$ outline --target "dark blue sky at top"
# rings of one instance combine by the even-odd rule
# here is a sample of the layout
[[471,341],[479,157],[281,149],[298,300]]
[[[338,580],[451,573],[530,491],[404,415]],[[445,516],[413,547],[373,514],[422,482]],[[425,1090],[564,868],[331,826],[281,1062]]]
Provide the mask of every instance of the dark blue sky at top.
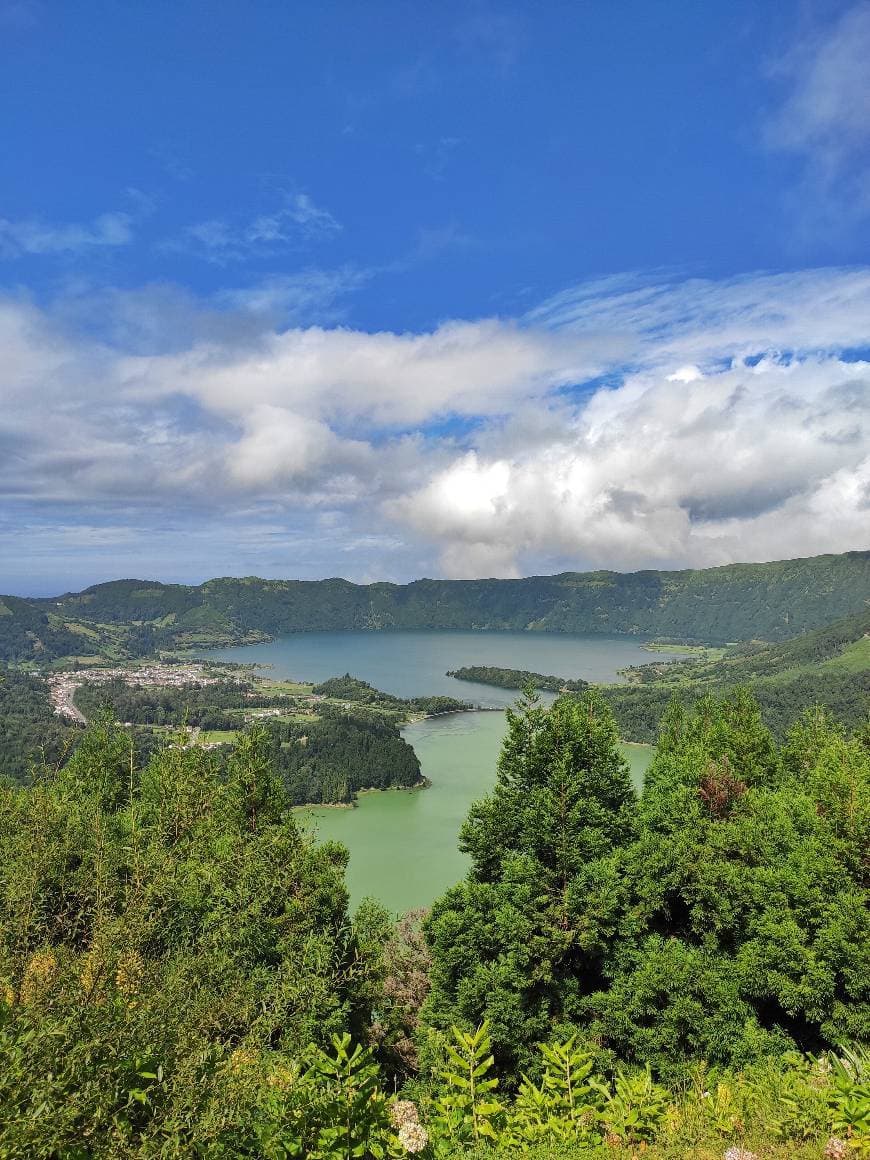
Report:
[[[496,5],[439,3],[113,2],[6,4],[0,74],[4,154],[1,217],[85,222],[112,210],[133,216],[134,242],[65,260],[36,253],[3,263],[2,280],[43,294],[72,274],[124,287],[169,280],[204,293],[314,266],[365,270],[366,290],[345,307],[347,320],[364,328],[420,328],[449,317],[516,313],[567,284],[616,271],[660,269],[709,275],[848,260],[856,239],[797,239],[784,220],[784,202],[796,162],[760,147],[761,119],[777,93],[769,65],[801,23],[798,6],[789,2],[698,3],[694,0]],[[206,219],[242,220],[274,212],[284,195],[303,192],[342,227],[270,252],[212,262],[172,244],[183,230]]]

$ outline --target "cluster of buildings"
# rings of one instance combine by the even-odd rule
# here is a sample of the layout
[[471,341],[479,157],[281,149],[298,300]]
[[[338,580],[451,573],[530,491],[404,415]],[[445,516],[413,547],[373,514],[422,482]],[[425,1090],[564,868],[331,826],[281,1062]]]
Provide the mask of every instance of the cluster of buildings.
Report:
[[47,678],[50,699],[56,714],[85,724],[85,719],[74,703],[75,690],[83,684],[102,684],[118,680],[132,686],[144,687],[149,686],[158,687],[205,686],[218,683],[219,677],[208,676],[202,664],[184,664],[176,665],[151,664],[135,668],[95,668],[49,674]]

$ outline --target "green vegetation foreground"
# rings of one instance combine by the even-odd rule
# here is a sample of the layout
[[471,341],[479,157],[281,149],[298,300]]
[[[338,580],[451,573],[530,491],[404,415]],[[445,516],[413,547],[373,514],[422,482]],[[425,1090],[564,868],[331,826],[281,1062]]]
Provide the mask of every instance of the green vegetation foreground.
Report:
[[473,861],[467,878],[440,900],[422,926],[407,918],[394,927],[374,903],[348,917],[341,846],[313,846],[298,832],[263,729],[244,734],[227,767],[200,750],[165,747],[140,770],[124,732],[98,722],[66,765],[45,770],[31,788],[0,788],[0,1155],[7,1157],[323,1157],[491,1154],[557,1156],[697,1156],[849,1156],[870,1150],[870,1079],[861,1047],[870,1029],[870,922],[867,909],[870,782],[869,732],[851,738],[821,713],[807,714],[777,747],[747,694],[669,711],[643,795],[638,801],[617,750],[614,720],[597,693],[561,697],[548,713],[530,698],[511,716],[495,790],[472,809],[461,838]]

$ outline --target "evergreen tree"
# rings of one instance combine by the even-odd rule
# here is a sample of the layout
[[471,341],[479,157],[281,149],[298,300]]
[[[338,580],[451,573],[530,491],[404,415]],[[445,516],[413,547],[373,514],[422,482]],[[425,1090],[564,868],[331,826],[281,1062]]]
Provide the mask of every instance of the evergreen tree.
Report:
[[636,800],[610,711],[595,691],[561,697],[545,712],[529,690],[516,712],[508,710],[508,727],[492,795],[473,806],[461,833],[461,845],[473,861],[466,879],[435,905],[427,929],[432,951],[432,989],[425,1016],[437,1028],[456,1022],[474,1025],[486,1016],[490,1022],[494,1047],[501,1063],[524,1062],[534,1044],[550,1034],[552,1024],[577,1020],[586,995],[600,986],[603,956],[612,935],[619,894],[614,852],[631,837]]
[[799,725],[782,757],[761,726],[750,696],[740,693],[720,703],[706,697],[689,716],[672,709],[641,800],[638,838],[623,852],[621,874],[626,906],[606,969],[607,985],[590,1005],[590,1029],[625,1057],[649,1062],[665,1073],[694,1059],[734,1063],[797,1045],[808,1050],[865,1037],[870,1029],[870,925],[867,912],[866,863],[870,761],[863,747],[816,714]]

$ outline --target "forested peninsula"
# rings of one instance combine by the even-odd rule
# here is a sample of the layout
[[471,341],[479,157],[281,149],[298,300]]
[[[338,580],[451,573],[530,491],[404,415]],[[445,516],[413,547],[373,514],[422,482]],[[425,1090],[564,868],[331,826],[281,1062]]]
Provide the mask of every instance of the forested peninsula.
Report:
[[588,687],[588,682],[581,679],[569,679],[525,670],[488,666],[466,666],[446,673],[447,677],[510,689],[523,689],[529,686],[542,690],[555,692],[566,691],[576,692]]
[[98,656],[113,658],[147,656],[160,650],[262,641],[281,634],[315,630],[474,629],[649,635],[676,641],[722,644],[753,639],[780,641],[822,626],[837,618],[861,612],[870,600],[870,550],[759,564],[736,564],[702,570],[568,573],[511,580],[420,580],[407,584],[376,583],[360,586],[341,579],[311,581],[222,578],[191,586],[134,579],[114,581],[50,599],[0,598],[0,660],[15,663]]

